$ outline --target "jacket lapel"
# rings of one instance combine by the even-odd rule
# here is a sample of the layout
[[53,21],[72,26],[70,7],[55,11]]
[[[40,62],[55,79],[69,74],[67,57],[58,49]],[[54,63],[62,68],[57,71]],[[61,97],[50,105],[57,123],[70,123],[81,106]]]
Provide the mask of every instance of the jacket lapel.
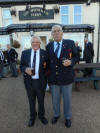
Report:
[[30,68],[31,66],[31,50],[32,50],[31,48],[28,52],[27,56],[28,55],[27,57],[28,65]]
[[66,48],[64,40],[63,39],[62,44],[61,53],[59,58],[62,58],[64,52]]

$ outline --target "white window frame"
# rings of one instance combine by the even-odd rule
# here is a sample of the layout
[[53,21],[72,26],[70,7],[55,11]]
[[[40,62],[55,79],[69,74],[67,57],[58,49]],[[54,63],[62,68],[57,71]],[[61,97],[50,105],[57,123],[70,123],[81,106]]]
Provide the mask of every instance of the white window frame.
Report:
[[[60,22],[62,24],[62,19],[61,19],[62,14],[61,14],[61,7],[64,7],[64,6],[68,7],[68,14],[63,14],[63,15],[68,15],[68,24],[66,24],[66,25],[69,25],[70,24],[70,6],[67,5],[62,5],[60,6]],[[65,24],[64,25],[65,25]]]
[[[83,8],[82,4],[77,4],[79,5],[73,5],[73,24],[75,24],[74,19],[75,16],[74,9],[75,6],[81,6],[81,23],[79,24],[82,24],[83,16]],[[79,13],[79,15],[80,15],[80,14]]]
[[[11,18],[5,19],[3,16],[4,9],[5,10],[9,10],[10,12],[10,8],[3,8],[2,11],[2,26],[6,26],[4,24],[4,20],[9,20]],[[13,20],[11,16],[12,22],[13,25]]]
[[[7,44],[10,44],[10,36],[8,35],[4,35],[0,36],[0,42],[2,51],[3,50],[7,50]],[[2,41],[3,38],[5,40],[6,38],[6,42],[4,44]],[[3,47],[3,45],[4,45],[4,46]]]

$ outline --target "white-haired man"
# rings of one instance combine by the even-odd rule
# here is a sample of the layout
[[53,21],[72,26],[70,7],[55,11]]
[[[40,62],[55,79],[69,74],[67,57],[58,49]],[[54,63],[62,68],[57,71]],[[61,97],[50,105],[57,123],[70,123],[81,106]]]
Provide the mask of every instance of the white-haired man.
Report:
[[31,44],[32,48],[24,51],[22,53],[20,66],[21,70],[24,74],[24,80],[26,91],[27,91],[27,95],[29,100],[30,110],[30,119],[28,125],[30,127],[34,125],[37,114],[36,107],[35,108],[36,102],[36,98],[37,96],[38,104],[38,116],[41,122],[46,125],[48,122],[45,116],[44,99],[46,86],[47,84],[46,73],[47,57],[46,51],[45,51],[41,49],[40,48],[41,41],[40,37],[36,36],[33,36],[31,40]]
[[74,41],[66,39],[67,40],[63,39],[63,32],[62,27],[58,25],[54,25],[52,28],[52,34],[54,41],[49,43],[46,48],[47,50],[49,61],[49,66],[50,72],[48,78],[48,82],[50,86],[51,90],[52,98],[53,107],[54,115],[52,119],[52,124],[58,123],[57,122],[60,116],[60,102],[61,92],[63,96],[64,109],[65,125],[67,128],[71,127],[72,108],[71,105],[72,105],[71,101],[72,91],[72,83],[74,80],[74,76],[73,65],[78,61],[77,54],[75,46]]

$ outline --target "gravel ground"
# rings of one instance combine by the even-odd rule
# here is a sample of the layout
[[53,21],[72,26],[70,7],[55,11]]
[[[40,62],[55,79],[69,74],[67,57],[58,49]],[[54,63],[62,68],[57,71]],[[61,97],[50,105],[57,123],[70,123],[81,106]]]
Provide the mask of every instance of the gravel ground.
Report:
[[[66,128],[64,124],[63,107],[63,103],[61,100],[61,116],[57,124],[53,125],[51,123],[51,119],[53,114],[52,109],[51,93],[46,92],[45,101],[46,116],[49,120],[49,124],[45,126],[39,120],[37,116],[37,118],[34,126],[30,128],[27,126],[29,118],[29,113],[28,100],[26,94],[25,87],[24,89],[23,78],[20,74],[18,78],[13,78],[9,77],[2,80],[0,80],[0,133],[52,133],[79,133],[100,133],[100,91],[96,91],[93,87],[93,83],[92,81],[84,83],[83,84],[82,82],[80,87],[81,91],[77,93],[73,88],[72,99],[72,126],[70,129]],[[100,87],[100,82],[99,85]]]

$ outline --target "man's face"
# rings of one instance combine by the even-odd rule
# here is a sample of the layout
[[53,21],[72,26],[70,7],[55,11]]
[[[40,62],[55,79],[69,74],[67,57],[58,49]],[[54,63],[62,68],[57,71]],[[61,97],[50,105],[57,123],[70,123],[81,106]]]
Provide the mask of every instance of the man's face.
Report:
[[87,43],[89,41],[85,39],[84,42],[85,43]]
[[75,44],[76,48],[78,45],[77,41]]
[[10,49],[10,45],[7,45],[7,48]]
[[60,42],[62,40],[63,32],[63,31],[58,28],[54,28],[54,30],[52,32],[53,39],[58,42]]
[[35,51],[39,49],[40,47],[40,40],[37,38],[33,38],[32,42],[31,46],[32,44],[32,47]]

